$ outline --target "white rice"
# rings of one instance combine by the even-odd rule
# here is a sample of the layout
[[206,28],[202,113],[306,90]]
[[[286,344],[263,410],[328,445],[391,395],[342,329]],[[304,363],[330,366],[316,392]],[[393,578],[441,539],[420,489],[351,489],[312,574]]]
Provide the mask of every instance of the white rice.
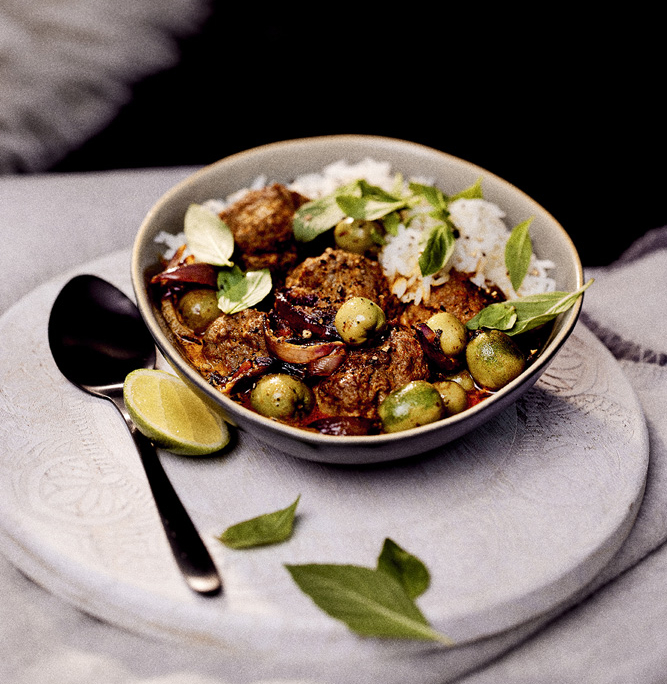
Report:
[[480,199],[458,199],[449,206],[450,218],[460,233],[449,266],[463,272],[476,274],[470,279],[480,287],[491,282],[502,290],[508,298],[512,298],[555,290],[555,281],[548,276],[548,270],[555,268],[553,262],[546,260],[538,260],[534,253],[531,257],[528,272],[518,292],[514,291],[507,273],[504,256],[506,243],[511,231],[504,222],[505,214],[496,204]]
[[164,259],[169,260],[184,243],[185,245],[185,233],[181,232],[177,234],[172,234],[165,231],[161,231],[154,237],[154,242],[165,245],[165,249],[162,254]]
[[395,176],[391,171],[390,163],[380,162],[368,158],[358,163],[351,164],[343,160],[335,162],[324,168],[322,172],[304,175],[296,179],[289,187],[312,200],[332,193],[341,186],[362,178],[371,184],[379,186],[389,192],[393,189],[395,182]]
[[392,291],[404,302],[428,302],[431,287],[440,285],[447,281],[451,269],[472,274],[471,280],[480,287],[494,286],[500,289],[508,299],[555,290],[555,281],[549,274],[549,270],[555,268],[552,261],[538,259],[533,253],[527,274],[518,292],[512,287],[505,264],[505,246],[511,232],[504,222],[505,214],[496,204],[480,199],[459,199],[449,205],[450,218],[459,232],[452,256],[438,273],[424,278],[421,274],[418,261],[428,236],[433,219],[426,219],[418,224],[411,222],[409,227],[399,226],[398,236],[388,236],[386,245],[379,256],[384,271],[392,284]]
[[[477,199],[459,199],[449,205],[450,218],[460,234],[451,258],[438,273],[425,277],[421,275],[418,261],[435,221],[428,214],[432,208],[427,204],[413,212],[408,226],[400,224],[396,236],[388,236],[378,258],[394,292],[404,303],[428,301],[431,288],[447,281],[451,269],[473,274],[472,281],[480,286],[493,285],[500,288],[508,299],[555,290],[555,281],[549,275],[549,270],[555,267],[549,260],[540,260],[533,254],[528,272],[518,292],[514,291],[508,276],[504,260],[505,245],[512,229],[504,223],[505,214],[501,208],[489,201]],[[388,192],[396,189],[397,177],[387,162],[380,162],[369,158],[354,164],[341,160],[327,166],[321,172],[302,175],[287,186],[313,200],[329,194],[342,185],[360,179],[381,187]],[[242,189],[223,199],[212,199],[204,204],[217,213],[241,197],[250,189],[258,189],[270,184],[266,176],[259,176],[250,188]],[[167,246],[167,259],[183,242],[183,235],[171,235],[163,232],[155,238]],[[432,185],[434,179],[412,178],[411,180]],[[399,177],[405,188],[408,184]]]

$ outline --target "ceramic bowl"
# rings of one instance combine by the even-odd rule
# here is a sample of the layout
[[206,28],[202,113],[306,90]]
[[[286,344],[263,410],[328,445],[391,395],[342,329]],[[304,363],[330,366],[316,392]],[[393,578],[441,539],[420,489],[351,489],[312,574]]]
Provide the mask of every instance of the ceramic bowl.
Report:
[[582,300],[557,319],[547,344],[539,358],[516,379],[488,399],[462,413],[438,422],[403,432],[373,436],[333,436],[297,429],[261,416],[235,403],[206,382],[172,344],[159,314],[152,304],[147,287],[148,274],[154,272],[163,246],[154,241],[159,231],[182,232],[184,214],[189,204],[225,196],[252,183],[257,176],[265,175],[268,180],[286,183],[305,173],[321,171],[327,164],[343,159],[353,163],[368,158],[389,162],[394,170],[406,176],[431,177],[445,193],[454,193],[481,178],[485,198],[499,205],[506,213],[506,224],[511,227],[532,216],[531,235],[536,255],[555,262],[554,274],[557,290],[574,291],[583,284],[583,270],[574,245],[561,225],[537,203],[514,186],[482,168],[442,152],[411,142],[375,136],[343,135],[298,139],[266,145],[227,157],[193,174],[162,196],[145,217],[134,243],[131,266],[133,285],[139,309],[159,349],[178,374],[201,395],[218,406],[230,423],[264,441],[274,449],[304,459],[335,464],[367,464],[401,459],[437,449],[444,451],[446,444],[477,428],[513,403],[536,382],[572,332],[580,312]]

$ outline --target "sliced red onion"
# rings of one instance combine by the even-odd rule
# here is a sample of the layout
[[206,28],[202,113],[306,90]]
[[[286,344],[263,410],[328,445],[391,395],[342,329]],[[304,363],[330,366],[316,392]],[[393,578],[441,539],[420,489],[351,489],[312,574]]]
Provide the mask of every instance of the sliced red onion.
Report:
[[297,344],[283,337],[277,337],[271,329],[268,321],[265,321],[264,328],[264,334],[267,348],[272,355],[279,359],[288,363],[302,364],[306,364],[331,354],[336,348],[344,346],[342,341],[331,341]]
[[274,309],[276,314],[285,319],[294,330],[299,332],[307,330],[319,338],[339,341],[340,337],[334,323],[335,313],[324,309],[316,309],[312,312],[305,311],[301,306],[311,306],[317,303],[317,298],[312,296],[306,297],[290,294],[290,290],[280,290],[275,293]]
[[181,283],[197,284],[214,288],[217,288],[217,270],[211,265],[199,262],[193,262],[180,265],[166,269],[152,278],[151,283],[155,285],[165,286],[170,284]]
[[421,323],[416,326],[416,332],[423,351],[429,362],[441,371],[450,372],[462,365],[458,359],[445,355],[440,346],[439,334],[434,331],[424,323]]
[[337,346],[331,353],[308,363],[307,368],[308,375],[313,376],[321,376],[319,377],[329,376],[334,373],[347,357],[347,349],[343,346]]
[[239,383],[243,380],[255,378],[265,374],[275,363],[274,359],[267,357],[255,357],[257,358],[243,361],[240,366],[227,376],[222,376],[217,373],[213,373],[209,378],[210,382],[216,386],[222,393],[229,394],[233,392]]
[[166,265],[164,270],[170,270],[182,264],[180,263],[187,263],[183,259],[183,255],[187,247],[187,244],[182,244],[175,252]]
[[168,295],[161,298],[161,310],[163,317],[168,324],[173,333],[180,339],[189,342],[196,343],[202,345],[202,339],[192,330],[183,324],[176,310],[172,297]]

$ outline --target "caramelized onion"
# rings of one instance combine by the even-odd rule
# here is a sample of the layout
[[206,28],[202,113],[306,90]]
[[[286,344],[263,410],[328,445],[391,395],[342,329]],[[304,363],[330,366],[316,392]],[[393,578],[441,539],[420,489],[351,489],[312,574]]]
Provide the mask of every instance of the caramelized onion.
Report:
[[198,337],[194,331],[183,324],[178,314],[171,296],[166,296],[161,299],[161,312],[170,329],[179,339],[194,343],[201,345],[203,341]]
[[291,296],[289,290],[280,290],[275,293],[274,309],[276,314],[286,320],[294,330],[302,331],[307,330],[317,337],[330,340],[339,340],[340,337],[334,323],[335,312],[322,309],[315,309],[311,312],[306,311],[302,306],[311,306],[317,303],[317,298],[313,296],[307,297]]
[[217,287],[217,270],[212,266],[208,264],[197,262],[192,263],[186,263],[169,268],[154,276],[151,280],[151,284],[155,285],[164,286],[177,283],[182,283],[197,284],[214,288]]
[[256,357],[255,359],[243,361],[240,366],[227,376],[223,376],[215,372],[209,376],[209,381],[224,394],[230,394],[241,381],[258,377],[266,373],[275,363],[274,359],[267,357]]
[[337,346],[332,352],[307,364],[308,375],[313,376],[328,376],[334,373],[343,362],[347,356],[347,351],[344,346]]
[[459,360],[444,354],[440,346],[439,333],[437,333],[424,323],[421,323],[415,326],[417,335],[424,353],[429,363],[441,371],[450,372],[458,368],[461,364]]
[[267,348],[272,355],[279,359],[288,363],[303,364],[307,364],[330,354],[337,348],[344,346],[342,341],[328,341],[298,344],[283,337],[276,336],[271,329],[267,320],[265,320],[264,329],[264,334]]

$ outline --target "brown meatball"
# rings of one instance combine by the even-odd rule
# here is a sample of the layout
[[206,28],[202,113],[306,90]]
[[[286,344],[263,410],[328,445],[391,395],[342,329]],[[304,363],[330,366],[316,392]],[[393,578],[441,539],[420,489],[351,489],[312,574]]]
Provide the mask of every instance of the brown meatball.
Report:
[[368,298],[380,306],[388,319],[396,315],[398,300],[390,293],[388,283],[379,263],[364,256],[343,250],[328,248],[319,256],[306,259],[289,274],[286,280],[286,286],[293,289],[295,297],[299,293],[316,293],[322,303],[338,306],[350,298],[359,296]]
[[220,213],[220,217],[230,228],[240,255],[240,265],[249,270],[255,270],[266,267],[274,273],[284,273],[297,263],[297,249],[292,230],[293,213],[308,199],[288,189],[284,186],[277,183],[261,189],[249,191],[235,203]]
[[322,412],[334,416],[358,416],[371,419],[378,418],[377,408],[379,404],[389,393],[413,380],[428,379],[429,369],[420,344],[413,330],[400,325],[394,325],[384,342],[376,347],[350,349],[344,363],[332,374],[317,384],[314,389],[317,402]]
[[401,315],[399,320],[406,325],[416,325],[420,323],[425,323],[433,314],[446,311],[457,317],[462,323],[466,323],[484,308],[490,304],[505,299],[500,292],[485,289],[478,286],[469,279],[469,275],[452,269],[448,281],[442,285],[432,288],[428,303],[409,304]]
[[237,369],[244,361],[268,356],[263,331],[266,314],[253,309],[247,309],[234,314],[223,314],[210,325],[204,336],[204,342],[203,355],[219,374],[228,375]]

